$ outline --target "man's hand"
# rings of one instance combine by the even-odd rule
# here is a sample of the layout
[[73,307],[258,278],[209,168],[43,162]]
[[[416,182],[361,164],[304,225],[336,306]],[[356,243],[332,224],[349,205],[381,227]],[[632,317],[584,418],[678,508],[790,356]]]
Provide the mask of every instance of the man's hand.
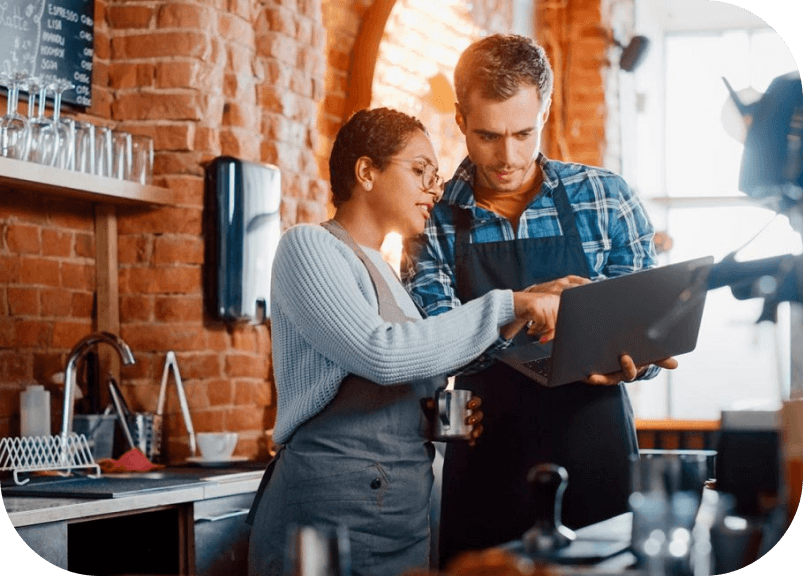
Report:
[[[617,384],[621,382],[631,382],[643,375],[651,364],[645,364],[637,366],[629,355],[623,354],[620,358],[620,371],[608,374],[591,374],[583,381],[592,385],[600,385],[604,386]],[[654,362],[655,365],[666,369],[676,369],[678,365],[677,361],[673,356],[665,359]]]
[[564,289],[589,283],[588,279],[579,276],[571,275],[559,279],[531,286],[522,291],[514,292],[514,312],[517,319],[502,328],[501,335],[508,340],[514,336],[526,325],[530,336],[541,335],[541,340],[545,342],[553,338],[557,315],[560,295]]

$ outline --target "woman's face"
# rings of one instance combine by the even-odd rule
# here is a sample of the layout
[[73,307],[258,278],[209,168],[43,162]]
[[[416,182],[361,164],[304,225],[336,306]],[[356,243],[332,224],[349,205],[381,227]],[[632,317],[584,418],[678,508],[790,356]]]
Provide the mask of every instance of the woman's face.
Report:
[[[433,146],[428,137],[419,130],[415,130],[409,137],[404,147],[390,159],[384,170],[376,172],[371,200],[374,205],[374,211],[386,232],[397,232],[404,237],[411,237],[423,232],[425,224],[435,204],[443,194],[443,182],[437,174],[438,165]],[[425,190],[425,183],[432,185]]]

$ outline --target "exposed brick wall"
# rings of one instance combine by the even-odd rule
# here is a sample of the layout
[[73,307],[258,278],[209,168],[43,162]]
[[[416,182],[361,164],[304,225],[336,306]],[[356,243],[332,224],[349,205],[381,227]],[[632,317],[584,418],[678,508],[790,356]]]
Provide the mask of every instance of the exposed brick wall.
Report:
[[[237,454],[265,456],[264,430],[271,428],[275,411],[270,366],[270,340],[268,326],[228,326],[203,316],[203,165],[219,154],[275,165],[282,171],[282,222],[286,226],[303,221],[319,221],[325,217],[325,188],[319,178],[314,149],[316,143],[315,108],[323,93],[323,30],[320,8],[316,1],[279,2],[270,0],[259,2],[162,3],[130,28],[125,17],[113,27],[110,81],[114,89],[113,117],[131,131],[153,134],[157,151],[155,171],[169,188],[182,190],[186,201],[178,206],[157,210],[119,212],[121,334],[143,357],[141,368],[132,367],[125,388],[134,403],[153,411],[165,350],[176,350],[196,430],[232,430],[240,433]],[[172,386],[167,405],[172,408],[166,423],[166,437],[176,440],[168,447],[172,456],[185,454],[185,430]],[[121,11],[136,7],[124,2]]]
[[[326,159],[343,114],[351,52],[365,14],[374,0],[115,0],[96,0],[93,106],[85,114],[91,120],[154,137],[156,184],[169,188],[179,199],[177,205],[159,209],[120,207],[117,212],[121,336],[131,345],[138,364],[122,369],[122,388],[135,410],[154,410],[166,350],[176,351],[196,430],[236,430],[241,434],[237,454],[266,457],[264,430],[272,426],[275,410],[271,370],[269,326],[227,326],[205,316],[203,302],[203,163],[223,153],[280,167],[282,174],[282,226],[323,220],[329,210]],[[19,433],[19,393],[24,380],[47,381],[64,366],[68,351],[78,339],[96,329],[94,206],[90,203],[0,188],[0,437]],[[597,163],[604,136],[599,68],[604,65],[603,48],[591,31],[600,17],[599,0],[585,0],[560,13],[551,7],[539,12],[538,20],[565,56],[572,41],[570,66],[562,59],[563,99],[561,138],[567,141],[570,159]],[[171,380],[165,433],[169,458],[180,461],[187,454],[185,432]],[[55,426],[62,401],[54,395],[52,403]],[[475,14],[495,14],[490,8]]]
[[[46,196],[15,191],[4,195],[0,208],[0,437],[19,434],[19,394],[23,383],[33,381],[48,382],[52,374],[64,368],[61,351],[71,348],[75,341],[91,332],[95,284],[94,261],[95,254],[93,209],[89,203],[57,200]],[[56,428],[61,407],[52,399],[54,409],[51,425]]]
[[[367,11],[373,3],[373,0],[321,0],[323,19],[326,26],[325,53],[326,60],[325,81],[325,96],[318,108],[317,124],[319,136],[316,154],[320,174],[324,178],[328,178],[328,159],[332,144],[343,119],[349,83],[349,70],[351,62],[351,52]],[[329,191],[327,183],[325,187],[327,200]]]
[[[241,434],[238,453],[258,452],[264,423],[259,421],[264,406],[249,406],[252,418],[242,418],[230,392],[238,377],[226,371],[230,356],[240,352],[233,347],[233,332],[248,342],[254,365],[261,365],[262,372],[242,381],[240,385],[268,384],[268,372],[265,362],[269,348],[266,328],[239,327],[229,330],[224,324],[203,319],[203,165],[220,153],[251,160],[259,161],[258,113],[251,65],[254,54],[254,32],[251,25],[257,6],[250,3],[231,3],[231,13],[222,12],[213,2],[177,3],[115,3],[107,8],[111,40],[109,87],[113,95],[112,117],[125,130],[151,135],[154,139],[156,180],[160,184],[182,191],[180,205],[159,209],[118,209],[118,248],[121,334],[137,355],[137,365],[123,369],[122,391],[138,410],[155,410],[165,351],[175,350],[196,430],[234,430]],[[171,380],[165,422],[166,453],[173,458],[186,455],[186,434]],[[239,102],[231,102],[240,84],[245,84]],[[251,115],[250,131],[240,119],[242,115]],[[255,347],[258,339],[263,341],[262,350]]]
[[[121,336],[130,344],[138,364],[122,369],[122,390],[135,410],[155,410],[165,351],[176,351],[196,430],[234,430],[240,433],[237,454],[266,457],[265,430],[272,426],[275,409],[270,360],[269,326],[227,326],[203,315],[204,202],[203,171],[206,162],[221,154],[278,166],[282,173],[282,224],[325,219],[328,190],[317,169],[317,106],[324,94],[324,31],[320,0],[271,0],[96,2],[96,13],[93,106],[86,112],[90,120],[154,137],[156,184],[170,188],[179,198],[177,205],[160,209],[119,207],[117,213]],[[96,328],[94,309],[94,207],[90,204],[1,189],[0,224],[2,228],[0,286],[0,436],[15,435],[19,432],[19,394],[23,380],[48,381],[53,373],[63,369],[67,354],[76,341]],[[185,431],[172,381],[169,386],[165,427],[167,456],[176,461],[188,455]],[[54,425],[58,422],[61,400],[53,395]]]
[[554,159],[578,162],[600,166],[603,162],[606,144],[606,117],[607,111],[604,75],[609,63],[608,57],[610,45],[602,16],[601,0],[576,0],[568,3],[548,2],[536,2],[536,37],[546,50],[555,71],[555,86],[550,116],[545,132],[545,154]]

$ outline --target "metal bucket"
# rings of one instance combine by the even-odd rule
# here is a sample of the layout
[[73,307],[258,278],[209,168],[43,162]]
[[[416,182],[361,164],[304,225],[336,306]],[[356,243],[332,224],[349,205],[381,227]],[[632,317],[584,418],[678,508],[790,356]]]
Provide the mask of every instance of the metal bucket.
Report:
[[161,446],[162,428],[163,416],[152,413],[135,413],[128,415],[127,420],[132,437],[136,446],[149,460],[153,461],[159,457],[161,453]]

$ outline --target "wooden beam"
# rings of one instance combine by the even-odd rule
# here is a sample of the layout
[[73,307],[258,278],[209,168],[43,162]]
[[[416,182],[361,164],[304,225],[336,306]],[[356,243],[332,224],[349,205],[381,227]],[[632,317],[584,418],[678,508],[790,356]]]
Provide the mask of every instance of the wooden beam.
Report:
[[652,431],[715,431],[720,430],[721,420],[690,420],[668,419],[652,420],[654,419],[636,419],[636,426],[637,430]]
[[[112,204],[98,203],[95,208],[96,287],[97,305],[97,330],[120,334],[119,310],[118,257],[118,243],[116,209]],[[105,383],[107,375],[111,374],[116,380],[120,381],[120,363],[118,355],[106,346],[98,346],[101,384]],[[102,384],[100,392],[99,406],[106,406],[109,401],[108,391]]]
[[376,63],[381,42],[388,19],[396,3],[396,0],[376,0],[366,12],[359,32],[355,40],[351,55],[348,83],[349,87],[342,121],[344,124],[354,112],[369,107],[372,99],[372,87]]

